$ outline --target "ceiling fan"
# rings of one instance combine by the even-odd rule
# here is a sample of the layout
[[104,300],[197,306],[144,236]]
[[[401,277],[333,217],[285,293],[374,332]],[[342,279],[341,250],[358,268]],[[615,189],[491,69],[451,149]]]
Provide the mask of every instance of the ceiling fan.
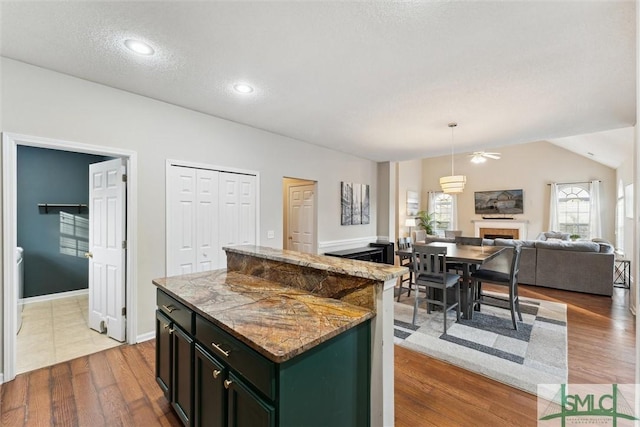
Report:
[[470,161],[474,163],[483,163],[488,159],[492,159],[497,160],[501,158],[501,153],[493,152],[476,151],[468,156],[471,157]]

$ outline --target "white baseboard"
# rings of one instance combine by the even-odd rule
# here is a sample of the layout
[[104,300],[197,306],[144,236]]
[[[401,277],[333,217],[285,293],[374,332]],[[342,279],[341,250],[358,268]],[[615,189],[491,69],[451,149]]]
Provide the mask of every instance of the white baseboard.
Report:
[[349,249],[356,248],[362,246],[366,246],[370,243],[378,240],[378,236],[368,236],[364,237],[339,240],[318,242],[318,252],[323,253],[332,251],[337,250]]
[[84,295],[88,294],[88,289],[80,289],[82,290],[77,290],[57,293],[32,297],[24,298],[20,301],[24,304],[34,303],[59,299],[78,296]]
[[155,337],[155,332],[153,331],[142,334],[136,336],[136,343],[139,343],[154,339]]

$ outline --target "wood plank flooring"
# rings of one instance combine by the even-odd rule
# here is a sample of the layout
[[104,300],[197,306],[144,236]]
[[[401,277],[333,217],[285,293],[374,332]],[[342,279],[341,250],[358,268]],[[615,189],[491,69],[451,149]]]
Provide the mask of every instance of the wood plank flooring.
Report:
[[[133,346],[126,345],[20,375],[0,387],[0,421],[2,426],[177,426],[181,424],[155,382],[154,371],[155,346],[153,340]],[[395,404],[396,426],[536,426],[536,397],[481,376],[400,347],[395,347]],[[609,298],[541,288],[521,286],[521,295],[568,303],[569,381],[575,383],[633,383],[635,364],[635,319],[627,309],[627,292],[617,288],[613,299]]]

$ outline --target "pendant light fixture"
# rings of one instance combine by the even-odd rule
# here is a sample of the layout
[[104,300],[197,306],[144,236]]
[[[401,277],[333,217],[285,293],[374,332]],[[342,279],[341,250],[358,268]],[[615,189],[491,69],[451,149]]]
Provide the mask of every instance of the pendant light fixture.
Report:
[[441,177],[439,181],[443,192],[446,193],[453,193],[451,194],[460,193],[463,191],[466,180],[466,176],[462,175],[454,175],[454,139],[453,135],[454,129],[457,125],[457,123],[453,122],[448,124],[451,129],[452,136],[451,137],[451,175],[449,176]]

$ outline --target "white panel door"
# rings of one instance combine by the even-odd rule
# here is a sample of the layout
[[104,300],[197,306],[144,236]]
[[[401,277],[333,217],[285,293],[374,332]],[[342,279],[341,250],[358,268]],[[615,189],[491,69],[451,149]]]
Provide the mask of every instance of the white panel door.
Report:
[[218,202],[219,180],[219,174],[217,171],[205,170],[197,170],[196,175],[197,182],[196,187],[197,195],[196,199],[197,203],[195,219],[196,225],[195,232],[195,239],[197,247],[196,255],[197,271],[206,271],[218,268],[218,264],[220,255],[220,246],[218,240],[218,222],[219,209]]
[[[221,247],[243,244],[255,244],[256,240],[256,176],[220,172],[220,213],[219,234]],[[220,254],[220,268],[226,267],[226,253],[222,250]]]
[[101,332],[106,332],[111,337],[119,341],[125,341],[126,324],[124,312],[125,304],[125,251],[124,247],[125,237],[126,184],[123,178],[125,167],[120,158],[90,165],[89,198],[90,202],[89,219],[89,251],[87,255],[89,259],[89,327]]
[[256,177],[248,175],[238,175],[239,185],[239,215],[238,244],[256,244]]
[[293,186],[289,187],[289,209],[288,216],[289,220],[288,227],[289,234],[288,241],[288,249],[308,253],[315,253],[315,226],[314,185],[306,185],[302,186]]
[[186,274],[198,271],[197,264],[196,220],[197,206],[197,179],[196,175],[197,169],[173,166],[169,170],[168,184],[170,188],[168,195],[169,214],[167,220],[168,227],[167,240],[167,276]]

